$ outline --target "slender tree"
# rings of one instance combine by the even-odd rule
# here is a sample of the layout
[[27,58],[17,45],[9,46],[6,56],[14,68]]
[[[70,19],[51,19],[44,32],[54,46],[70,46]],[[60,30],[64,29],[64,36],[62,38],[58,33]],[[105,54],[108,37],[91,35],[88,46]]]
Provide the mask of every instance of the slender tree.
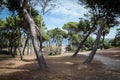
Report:
[[93,46],[92,51],[85,61],[84,62],[85,64],[89,64],[92,60],[97,50],[100,40],[102,33],[103,28],[104,30],[105,25],[104,25],[106,22],[106,18],[104,21],[103,19],[103,23],[102,21],[103,25],[102,23],[98,31],[96,40],[95,41]]

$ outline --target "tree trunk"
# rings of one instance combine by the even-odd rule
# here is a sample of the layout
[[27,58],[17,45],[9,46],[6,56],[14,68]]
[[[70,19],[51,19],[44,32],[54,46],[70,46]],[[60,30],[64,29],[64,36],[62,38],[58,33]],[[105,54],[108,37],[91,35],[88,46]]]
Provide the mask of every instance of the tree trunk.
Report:
[[17,55],[17,46],[14,46],[14,49],[13,54],[16,55]]
[[24,54],[26,47],[28,40],[28,35],[27,38],[23,47],[22,53],[24,56]]
[[11,57],[15,57],[15,55],[13,53],[13,38],[14,40],[13,36],[13,32],[9,41],[9,53],[13,56]]
[[11,57],[15,57],[14,53],[13,52],[13,46],[14,48],[13,44],[13,40],[12,39],[14,38],[11,37],[9,45],[10,49],[9,47],[9,53],[13,56]]
[[105,21],[103,19],[103,23],[101,27],[100,25],[100,29],[98,30],[97,37],[93,46],[92,51],[85,61],[84,60],[84,64],[90,64],[93,58],[96,53],[100,40],[102,33],[103,28],[104,30],[104,25]]
[[105,34],[103,34],[102,45],[102,50],[105,49],[105,45],[104,42],[105,38]]
[[42,21],[40,23],[40,29],[36,26],[35,26],[40,36],[39,40],[40,42],[40,48],[41,50],[40,50],[42,54]]
[[93,30],[96,26],[96,24],[99,19],[100,18],[102,17],[96,17],[98,18],[94,19],[94,23],[92,27],[87,34],[83,40],[84,41],[81,41],[76,52],[72,55],[72,57],[76,57],[76,56],[82,47],[82,46],[85,42],[89,36],[92,32]]
[[30,54],[29,55],[31,56],[33,52],[32,50],[34,50],[32,48],[33,44],[32,46],[32,41],[30,39]]
[[35,26],[36,26],[33,20],[28,13],[26,9],[23,9],[23,13],[24,19],[28,22],[30,30],[32,41],[35,53],[36,53],[37,59],[41,70],[44,71],[47,69],[47,65],[44,58],[42,53],[41,53],[38,40],[36,32],[36,30]]
[[95,23],[94,26],[90,29],[88,33],[83,40],[84,41],[81,41],[76,52],[71,56],[74,57],[75,57],[79,51],[80,50],[87,39],[92,32],[92,31],[95,27]]
[[[21,60],[23,60],[23,57],[26,46],[27,45],[28,37],[27,38],[24,44],[23,49],[20,49],[20,47],[18,47],[18,52],[19,50]],[[21,42],[20,39],[19,42]]]
[[41,50],[40,50],[42,54],[42,22],[41,20],[40,22],[40,34],[39,32],[40,36],[40,48]]
[[16,56],[13,54],[13,45],[12,47],[11,45],[9,50],[11,51],[9,51],[13,58]]
[[19,47],[18,46],[18,50],[20,54],[20,59],[23,60],[23,55]]
[[30,53],[30,39],[28,40],[27,51],[27,55],[31,54]]

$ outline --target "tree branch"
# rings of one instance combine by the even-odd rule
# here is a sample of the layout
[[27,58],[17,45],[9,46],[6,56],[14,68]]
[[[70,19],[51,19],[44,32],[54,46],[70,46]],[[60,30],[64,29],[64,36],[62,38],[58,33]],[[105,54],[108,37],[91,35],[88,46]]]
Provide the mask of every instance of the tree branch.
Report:
[[27,9],[28,4],[28,0],[24,0],[22,7],[23,9]]

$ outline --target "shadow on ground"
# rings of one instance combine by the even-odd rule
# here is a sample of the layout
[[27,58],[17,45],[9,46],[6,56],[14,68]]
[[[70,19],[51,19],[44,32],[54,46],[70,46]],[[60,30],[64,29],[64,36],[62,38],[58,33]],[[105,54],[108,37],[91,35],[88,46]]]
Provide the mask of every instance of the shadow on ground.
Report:
[[[82,55],[78,55],[76,58],[72,58],[69,56],[52,56],[46,57],[46,61],[48,65],[48,72],[41,72],[38,65],[36,60],[34,58],[29,60],[20,61],[16,61],[12,60],[11,64],[12,62],[13,65],[4,66],[5,63],[4,62],[0,68],[1,71],[4,70],[2,71],[4,72],[0,72],[0,80],[120,80],[120,72],[118,72],[110,70],[103,68],[103,64],[97,61],[92,61],[94,62],[90,65],[83,65],[82,63],[86,57]],[[22,64],[18,66],[15,65],[18,64]],[[8,74],[7,72],[8,70]]]

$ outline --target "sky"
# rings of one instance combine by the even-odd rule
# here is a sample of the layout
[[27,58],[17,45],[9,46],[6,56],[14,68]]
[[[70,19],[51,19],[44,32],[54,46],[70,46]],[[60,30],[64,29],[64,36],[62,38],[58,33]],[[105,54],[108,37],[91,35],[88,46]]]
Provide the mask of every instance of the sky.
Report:
[[46,25],[48,28],[49,29],[57,27],[60,28],[66,23],[72,21],[74,21],[78,22],[79,20],[79,18],[83,18],[84,13],[87,13],[88,10],[84,9],[84,7],[79,5],[76,1],[77,0],[61,0],[58,2],[56,2],[57,7],[56,7],[52,10],[51,10],[50,14],[44,16],[44,19],[46,23]]
[[[43,18],[45,23],[48,30],[50,29],[57,28],[62,28],[65,23],[73,21],[74,22],[79,22],[79,18],[85,18],[84,15],[86,13],[88,13],[88,10],[84,8],[85,7],[77,3],[77,0],[59,0],[54,4],[58,5],[56,7],[52,9],[49,13],[44,15]],[[111,28],[110,33],[105,37],[108,38],[114,38],[116,32],[116,28],[119,28],[117,27],[113,28]],[[0,14],[0,18],[2,19],[5,19],[7,15],[8,17],[9,15],[9,13],[7,9],[3,10]],[[38,6],[36,6],[36,8],[39,12],[40,11],[40,7]],[[120,26],[119,27],[120,29]]]
[[[78,22],[79,22],[79,18],[85,18],[84,15],[84,14],[89,12],[88,11],[86,8],[83,7],[86,7],[77,3],[77,0],[60,0],[56,3],[58,7],[54,8],[50,13],[49,15],[45,15],[44,18],[45,23],[48,29],[52,29],[57,27],[58,28],[62,28],[62,26],[66,23],[71,21]],[[116,34],[116,30],[118,27],[114,27],[115,28],[111,28],[110,33],[105,37],[108,38],[114,38]],[[38,10],[40,9],[38,8],[37,8]],[[120,27],[119,25],[119,29]]]

